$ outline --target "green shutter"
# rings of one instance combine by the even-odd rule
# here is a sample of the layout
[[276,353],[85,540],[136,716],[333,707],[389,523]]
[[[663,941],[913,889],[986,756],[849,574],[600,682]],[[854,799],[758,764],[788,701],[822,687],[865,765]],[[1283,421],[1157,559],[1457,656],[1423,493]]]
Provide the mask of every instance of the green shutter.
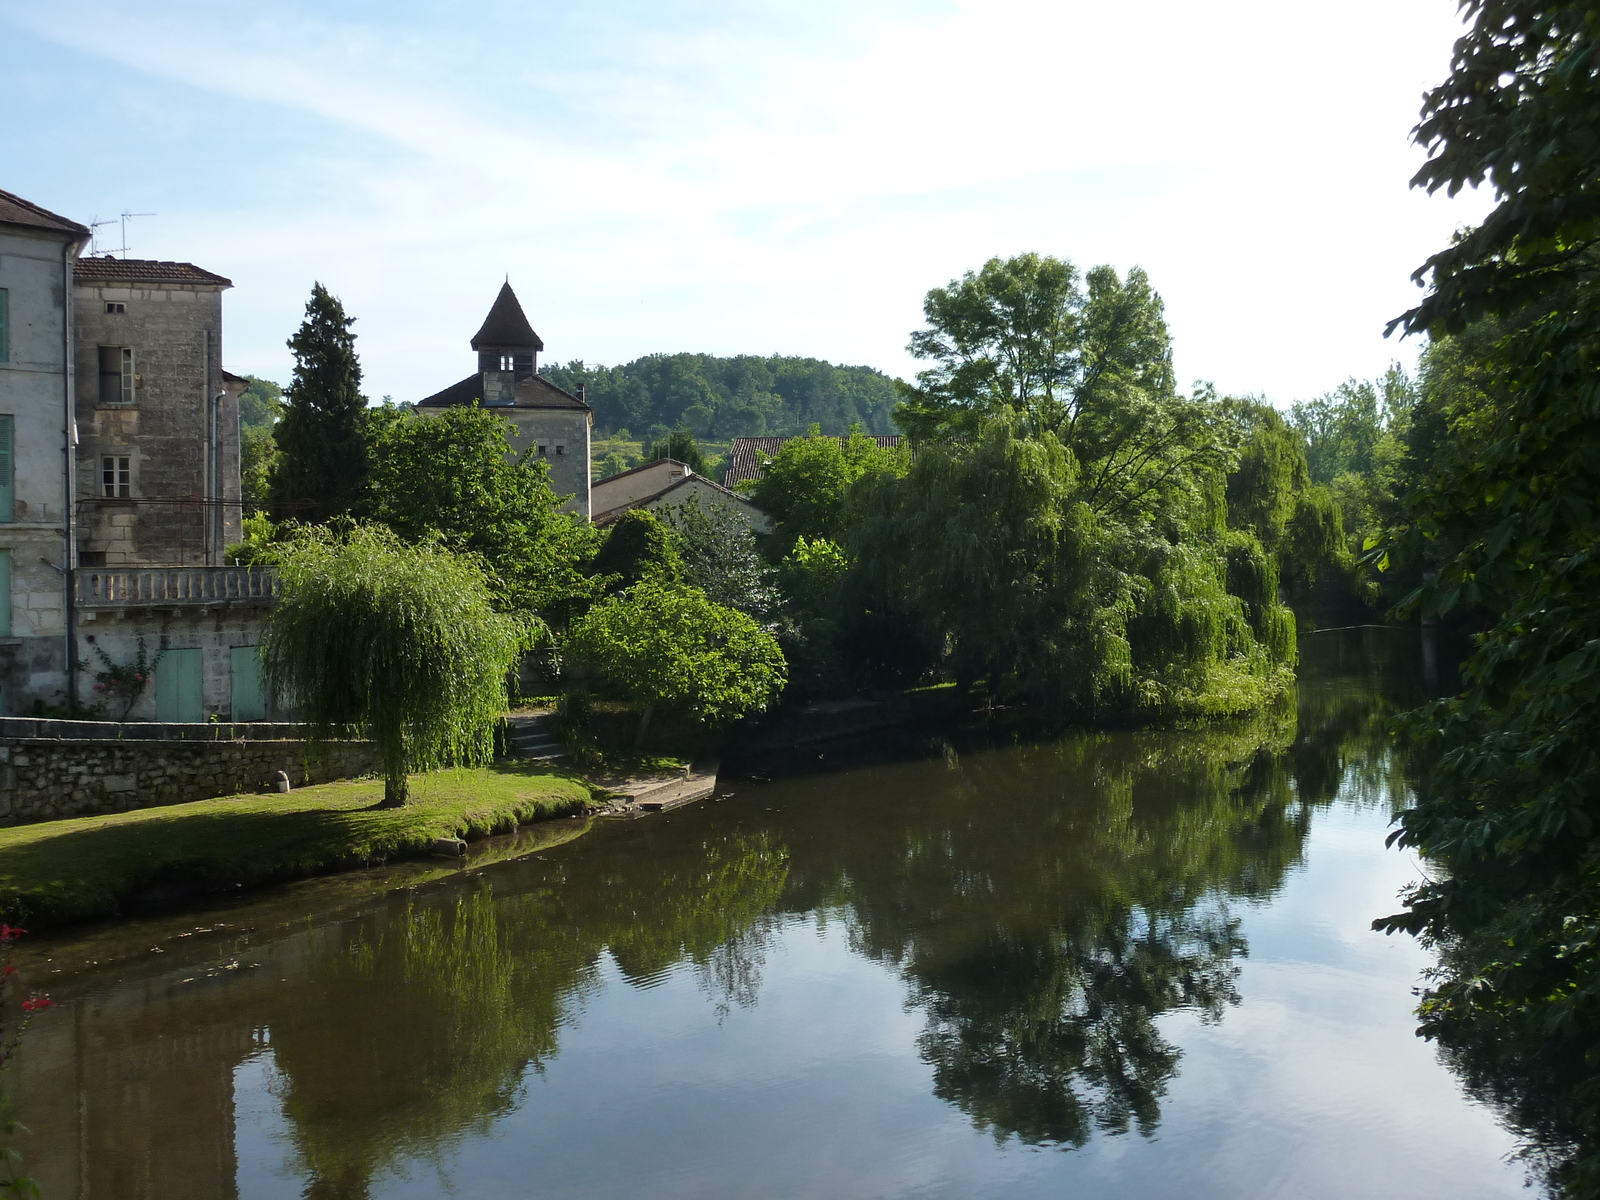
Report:
[[163,722],[199,722],[205,719],[202,695],[202,651],[196,648],[166,650],[158,662],[155,673],[157,720]]
[[0,362],[9,362],[9,289],[0,288]]
[[10,549],[0,549],[0,637],[10,637],[12,632],[11,554]]
[[14,416],[0,414],[0,522],[10,522],[14,520]]
[[245,646],[231,648],[231,721],[236,722],[260,721],[266,718],[265,694],[258,646]]

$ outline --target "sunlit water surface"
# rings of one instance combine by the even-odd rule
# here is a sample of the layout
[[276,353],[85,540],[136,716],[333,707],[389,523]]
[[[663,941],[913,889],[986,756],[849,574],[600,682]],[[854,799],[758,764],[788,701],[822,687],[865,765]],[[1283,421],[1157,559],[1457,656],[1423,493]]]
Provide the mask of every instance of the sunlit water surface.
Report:
[[990,732],[817,749],[725,774],[719,799],[671,814],[599,827],[580,839],[464,871],[416,864],[297,887],[227,909],[40,942],[25,960],[26,978],[61,1002],[28,1031],[17,1080],[26,1154],[47,1198],[744,1197],[1526,1197],[1512,1139],[1413,1035],[1413,992],[1430,959],[1414,942],[1369,931],[1419,866],[1383,843],[1403,780],[1382,733],[1384,718],[1419,682],[1404,635],[1353,632],[1307,637],[1297,705],[1228,730],[1070,735],[1042,742]]

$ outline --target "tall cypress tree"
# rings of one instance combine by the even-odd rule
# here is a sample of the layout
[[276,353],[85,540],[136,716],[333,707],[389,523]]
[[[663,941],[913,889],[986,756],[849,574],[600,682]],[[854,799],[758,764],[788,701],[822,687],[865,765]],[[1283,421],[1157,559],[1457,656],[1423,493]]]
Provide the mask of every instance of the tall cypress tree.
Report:
[[[295,516],[304,521],[321,522],[350,510],[358,499],[367,476],[366,401],[360,390],[361,372],[350,327],[356,318],[347,317],[339,300],[315,282],[301,327],[287,343],[296,359],[292,382],[285,391],[285,413],[274,431],[279,454],[269,487],[276,516]],[[315,508],[298,507],[306,499],[315,502]]]

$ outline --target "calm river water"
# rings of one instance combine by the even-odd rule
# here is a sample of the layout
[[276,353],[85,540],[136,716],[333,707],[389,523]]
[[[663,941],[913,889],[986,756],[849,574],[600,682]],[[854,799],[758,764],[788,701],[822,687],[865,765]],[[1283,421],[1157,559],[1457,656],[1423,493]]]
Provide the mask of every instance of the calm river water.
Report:
[[672,814],[604,825],[561,845],[572,826],[491,848],[465,871],[421,863],[300,885],[228,908],[44,941],[29,948],[24,977],[61,1002],[32,1025],[17,1067],[24,1150],[48,1200],[116,1198],[683,1197],[1461,1198],[1526,1196],[1513,1140],[1414,1036],[1410,1006],[1429,957],[1413,941],[1369,932],[1419,866],[1382,844],[1404,784],[1381,730],[1392,704],[1414,700],[1421,673],[1406,633],[1359,631],[1308,636],[1297,703],[1257,722],[1196,732],[1078,733],[1046,741],[978,734],[815,749],[724,776],[720,798]]

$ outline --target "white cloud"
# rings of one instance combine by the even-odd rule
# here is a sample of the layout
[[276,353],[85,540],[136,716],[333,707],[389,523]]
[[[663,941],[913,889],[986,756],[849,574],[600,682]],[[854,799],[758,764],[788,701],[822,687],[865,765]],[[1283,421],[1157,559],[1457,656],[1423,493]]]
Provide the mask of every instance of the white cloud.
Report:
[[[1221,7],[1152,0],[1118,6],[997,0],[941,6],[664,5],[654,9],[352,8],[339,17],[278,2],[238,12],[212,5],[63,3],[45,13],[0,2],[0,18],[141,77],[174,108],[215,97],[264,128],[292,113],[327,132],[316,148],[284,148],[260,170],[286,184],[227,204],[183,205],[141,231],[143,252],[199,260],[234,277],[226,344],[231,366],[284,376],[286,338],[313,277],[330,284],[357,316],[371,392],[416,397],[466,373],[466,341],[508,270],[553,355],[614,361],[657,350],[805,353],[910,372],[902,348],[926,290],[991,256],[1028,249],[1147,269],[1168,302],[1181,374],[1284,400],[1326,389],[1349,374],[1375,374],[1398,349],[1380,338],[1382,324],[1414,299],[1406,275],[1483,205],[1472,197],[1450,204],[1405,191],[1420,156],[1406,142],[1422,90],[1443,76],[1456,23],[1449,5],[1430,0],[1357,0],[1334,8],[1244,0]],[[229,148],[199,146],[158,166],[176,174],[230,169]]]

